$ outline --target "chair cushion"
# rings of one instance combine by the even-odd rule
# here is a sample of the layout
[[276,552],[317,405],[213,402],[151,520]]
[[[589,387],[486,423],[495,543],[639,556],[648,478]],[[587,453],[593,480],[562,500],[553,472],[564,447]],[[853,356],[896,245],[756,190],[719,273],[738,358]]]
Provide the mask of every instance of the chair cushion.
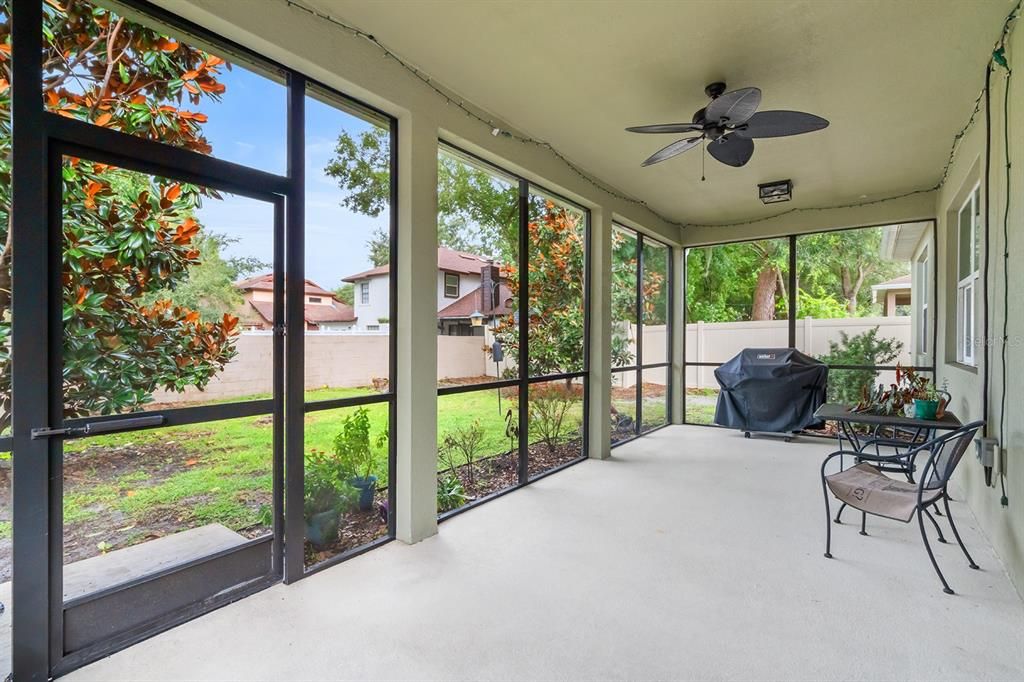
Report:
[[[917,484],[891,479],[870,464],[862,463],[842,471],[825,477],[826,483],[836,498],[859,510],[872,514],[906,522],[912,519],[917,507]],[[926,506],[938,499],[942,493],[941,489],[924,490],[921,502]]]

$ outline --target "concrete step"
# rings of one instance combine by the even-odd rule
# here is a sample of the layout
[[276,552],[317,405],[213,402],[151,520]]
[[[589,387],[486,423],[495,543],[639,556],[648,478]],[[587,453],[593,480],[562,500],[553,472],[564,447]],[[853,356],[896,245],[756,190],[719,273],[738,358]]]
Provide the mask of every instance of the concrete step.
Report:
[[137,579],[245,543],[248,539],[217,522],[109,552],[64,566],[63,589],[64,600],[67,601]]

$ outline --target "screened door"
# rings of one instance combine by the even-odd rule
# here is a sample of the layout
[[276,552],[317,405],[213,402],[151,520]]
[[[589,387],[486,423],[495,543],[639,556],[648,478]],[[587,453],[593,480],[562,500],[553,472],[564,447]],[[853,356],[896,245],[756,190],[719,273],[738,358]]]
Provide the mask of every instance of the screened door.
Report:
[[[119,159],[73,145],[54,144],[50,164],[49,261],[53,275],[49,291],[50,422],[33,432],[36,438],[49,440],[54,508],[51,518],[51,622],[60,624],[50,641],[58,671],[110,648],[279,579],[282,574],[282,427],[284,278],[282,270],[283,198],[242,187],[200,182],[174,169]],[[226,291],[215,285],[223,262],[242,257],[261,260],[267,271]],[[252,395],[240,398],[222,386],[245,381]],[[231,216],[234,241],[220,239],[227,216]],[[209,210],[210,199],[230,206],[230,212]]]

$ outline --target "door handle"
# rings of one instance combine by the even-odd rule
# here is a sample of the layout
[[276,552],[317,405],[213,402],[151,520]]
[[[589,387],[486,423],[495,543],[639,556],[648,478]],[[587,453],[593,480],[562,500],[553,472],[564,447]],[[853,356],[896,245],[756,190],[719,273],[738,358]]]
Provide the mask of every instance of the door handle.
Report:
[[167,419],[162,415],[149,415],[145,416],[89,422],[80,427],[65,427],[55,428],[47,427],[35,428],[31,430],[31,439],[39,439],[51,437],[77,437],[124,431],[163,425]]

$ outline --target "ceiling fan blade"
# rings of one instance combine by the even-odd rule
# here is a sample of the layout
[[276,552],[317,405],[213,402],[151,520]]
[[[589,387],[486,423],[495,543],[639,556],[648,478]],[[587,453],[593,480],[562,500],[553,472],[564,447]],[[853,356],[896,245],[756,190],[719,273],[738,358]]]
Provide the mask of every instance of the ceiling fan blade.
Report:
[[811,132],[828,127],[830,121],[815,115],[802,112],[780,110],[759,112],[753,115],[741,129],[737,130],[736,134],[748,138],[765,138],[789,136]]
[[659,124],[630,127],[625,128],[626,132],[655,134],[664,133],[676,133],[697,131],[701,131],[704,127],[700,124],[688,123],[673,123],[669,124]]
[[684,152],[692,148],[698,144],[703,136],[700,136],[677,141],[663,148],[645,160],[641,165],[644,167],[652,165],[668,159]]
[[729,134],[708,143],[707,149],[708,153],[720,162],[733,167],[741,167],[749,161],[754,151],[754,145],[753,140],[733,134]]
[[711,101],[705,109],[705,118],[709,121],[718,121],[735,125],[745,122],[754,114],[761,102],[761,91],[755,87],[750,87],[728,92]]

